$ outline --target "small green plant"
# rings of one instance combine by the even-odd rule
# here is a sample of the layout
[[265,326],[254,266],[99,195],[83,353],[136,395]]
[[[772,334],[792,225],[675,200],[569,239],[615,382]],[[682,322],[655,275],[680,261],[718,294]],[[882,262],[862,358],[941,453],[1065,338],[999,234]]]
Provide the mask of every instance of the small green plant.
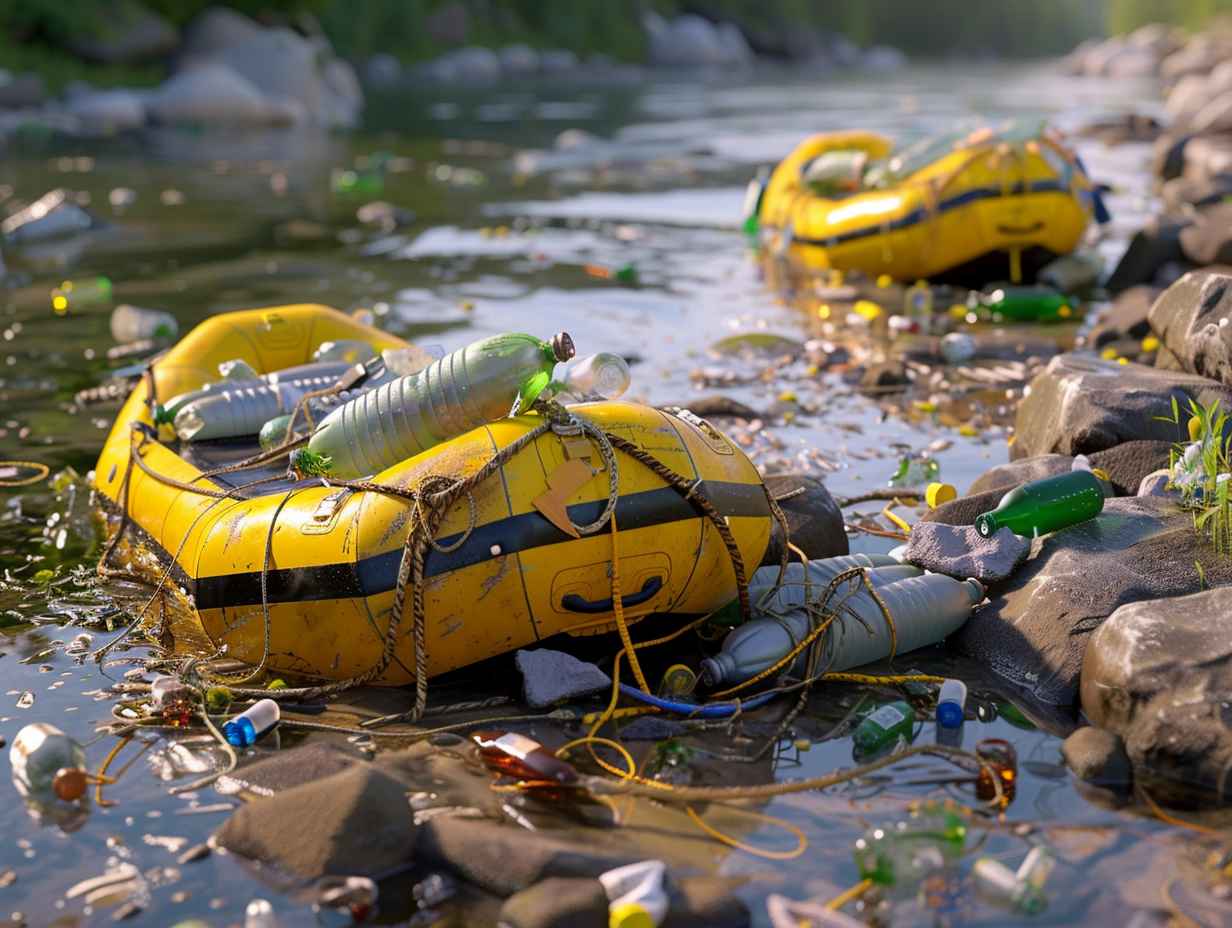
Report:
[[[1182,507],[1192,514],[1195,530],[1208,539],[1219,554],[1232,554],[1232,506],[1229,501],[1232,481],[1232,437],[1228,433],[1229,418],[1217,400],[1208,406],[1204,406],[1189,398],[1185,429],[1190,440],[1176,442],[1170,454],[1171,486],[1180,492]],[[1181,427],[1181,407],[1173,396],[1170,417],[1159,417]]]

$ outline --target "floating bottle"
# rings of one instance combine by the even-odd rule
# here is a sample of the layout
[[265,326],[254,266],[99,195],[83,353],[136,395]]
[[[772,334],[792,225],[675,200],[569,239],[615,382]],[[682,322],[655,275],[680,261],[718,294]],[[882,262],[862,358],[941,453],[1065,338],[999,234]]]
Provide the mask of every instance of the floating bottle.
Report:
[[881,886],[902,890],[910,890],[931,875],[956,862],[962,856],[966,835],[966,825],[956,814],[930,803],[914,815],[887,826],[869,829],[854,845],[855,861],[861,877]]
[[908,456],[903,456],[900,460],[898,468],[888,481],[888,486],[895,488],[916,488],[927,484],[936,480],[940,473],[940,463],[933,458],[915,458]]
[[573,766],[558,758],[536,741],[520,733],[500,731],[479,731],[472,734],[472,738],[478,746],[481,759],[491,769],[502,774],[524,780],[550,780],[565,784],[571,784],[577,781],[578,775]]
[[975,518],[975,527],[982,537],[992,537],[1000,528],[1007,527],[1018,536],[1036,537],[1095,518],[1102,510],[1105,498],[1103,488],[1098,478],[1089,471],[1077,470],[1061,475],[1027,483],[1005,494],[996,508]]
[[984,293],[973,294],[974,308],[981,308],[991,314],[993,321],[1048,322],[1067,320],[1074,317],[1073,300],[1049,287],[1035,286],[1003,286]]
[[755,616],[766,615],[775,616],[805,605],[809,597],[816,599],[823,594],[829,584],[841,573],[856,568],[866,568],[870,581],[876,587],[923,574],[919,568],[901,563],[889,555],[871,554],[853,554],[813,560],[805,564],[794,562],[788,564],[781,577],[779,567],[774,565],[758,568],[748,583],[749,599]]
[[211,393],[182,406],[175,415],[174,426],[180,440],[197,441],[257,434],[270,419],[292,412],[309,393],[334,387],[345,377],[354,385],[345,390],[310,399],[309,408],[316,419],[349,401],[396,379],[384,367],[381,359],[377,358],[367,365],[350,366],[339,376],[318,376],[290,381],[247,383]]
[[149,339],[170,340],[178,334],[178,322],[174,316],[167,312],[121,304],[115,308],[110,318],[110,330],[115,342],[126,343]]
[[749,239],[757,239],[760,229],[760,212],[765,192],[770,176],[770,169],[763,165],[749,182],[746,188],[742,211],[742,231]]
[[22,796],[50,798],[49,794],[65,801],[73,801],[85,795],[89,780],[85,767],[85,756],[81,745],[58,728],[47,723],[33,723],[21,728],[10,749],[10,762],[14,782]]
[[600,874],[598,878],[609,901],[609,928],[657,928],[666,918],[669,907],[669,898],[665,887],[666,865],[662,860],[651,859],[616,868]]
[[[51,291],[51,300],[53,311],[62,315],[76,308],[107,305],[111,304],[113,291],[111,279],[101,275],[93,278],[84,278],[76,280],[65,280],[56,288]],[[136,339],[118,339],[118,341],[127,341]]]
[[223,734],[229,744],[235,747],[245,748],[250,746],[275,727],[280,719],[280,709],[278,703],[271,699],[262,699],[224,724]]
[[859,723],[852,735],[852,739],[856,754],[862,758],[870,758],[888,751],[900,742],[910,743],[916,718],[914,710],[908,702],[901,700],[885,704],[869,714]]
[[177,727],[183,727],[189,724],[195,711],[195,701],[192,690],[177,678],[169,675],[160,675],[155,677],[151,685],[151,703],[155,712],[166,722]]
[[[156,409],[155,421],[160,424],[173,422],[177,413],[190,403],[229,389],[281,384],[299,385],[309,383],[330,385],[354,366],[343,361],[316,362],[292,367],[262,375],[254,374],[252,378],[247,378],[239,358],[219,365],[221,379],[195,390],[176,395]],[[247,370],[253,370],[249,364]]]
[[611,280],[630,286],[637,286],[640,278],[636,266],[630,263],[615,267],[610,267],[594,264],[588,264],[584,266],[585,272],[590,276],[598,279]]
[[614,399],[624,394],[630,385],[631,377],[627,362],[620,356],[605,351],[581,359],[570,365],[556,384],[561,392],[570,394],[580,399],[596,396],[606,399]]
[[1031,915],[1041,912],[1047,905],[1047,898],[1039,887],[1023,879],[999,861],[985,857],[977,860],[972,868],[972,876],[980,896],[993,903]]
[[987,802],[995,801],[998,796],[998,784],[1000,788],[1000,802],[1003,807],[1009,804],[1015,798],[1017,777],[1017,751],[1010,742],[997,738],[986,738],[977,743],[975,752],[981,763],[977,773],[976,790],[977,797]]
[[[958,629],[967,619],[973,605],[983,600],[985,588],[975,579],[960,581],[937,573],[904,578],[877,587],[877,592],[893,620],[895,631],[893,636],[879,605],[862,589],[847,597],[854,580],[842,585],[836,593],[845,603],[841,614],[823,635],[821,664],[830,670],[842,671],[888,657],[893,647],[899,655],[940,641]],[[701,664],[702,679],[710,686],[741,682],[774,665],[806,637],[812,627],[812,618],[802,605],[765,618],[754,619],[732,630],[725,639],[721,651]],[[805,666],[807,648],[785,671],[799,674]],[[813,591],[818,598],[827,587],[823,583]],[[878,569],[898,570],[901,566]]]
[[959,728],[965,720],[965,706],[967,695],[967,686],[962,680],[948,679],[941,685],[936,711],[936,722],[939,727],[948,728]]
[[529,408],[550,381],[556,364],[574,356],[573,340],[562,331],[549,343],[525,334],[505,334],[483,339],[444,357],[417,374],[393,380],[346,403],[329,414],[314,431],[307,448],[311,453],[330,460],[329,473],[344,478],[373,474],[473,428]]

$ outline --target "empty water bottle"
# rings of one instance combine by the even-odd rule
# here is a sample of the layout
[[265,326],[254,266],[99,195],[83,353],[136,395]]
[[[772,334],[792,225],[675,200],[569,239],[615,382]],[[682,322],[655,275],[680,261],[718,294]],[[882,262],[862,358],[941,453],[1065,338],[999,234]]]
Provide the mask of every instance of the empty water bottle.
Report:
[[278,724],[280,717],[280,709],[278,703],[271,699],[261,699],[242,713],[225,723],[223,727],[223,734],[229,744],[239,748],[249,747]]
[[[155,421],[161,424],[173,422],[177,413],[190,403],[225,390],[281,384],[293,385],[333,383],[354,366],[343,361],[316,362],[292,367],[258,376],[254,371],[251,379],[243,376],[242,360],[236,359],[219,365],[221,380],[207,384],[199,389],[175,395],[157,408]],[[316,389],[320,387],[305,387],[305,389]]]
[[929,876],[956,862],[963,854],[967,828],[960,817],[931,802],[909,818],[868,830],[855,844],[854,855],[861,877],[881,886],[904,890],[912,889]]
[[26,796],[50,798],[52,794],[61,800],[72,801],[84,796],[88,783],[84,752],[80,744],[55,726],[47,723],[33,723],[21,728],[10,749],[10,758],[13,780],[19,792]]
[[907,743],[911,741],[916,717],[913,707],[905,701],[899,700],[881,706],[863,718],[851,736],[856,754],[861,758],[866,759],[877,756],[892,749],[901,742]]
[[978,893],[989,902],[1027,914],[1036,914],[1047,906],[1047,898],[1039,887],[1023,879],[999,861],[991,858],[980,858],[974,864],[972,874]]
[[146,339],[173,339],[178,333],[178,322],[174,316],[167,312],[121,304],[113,312],[110,318],[110,331],[116,342],[125,343]]
[[609,928],[657,928],[666,918],[669,906],[669,898],[665,889],[666,866],[662,860],[652,859],[620,867],[600,874],[599,878],[609,902]]
[[412,376],[395,379],[342,405],[327,416],[314,431],[307,450],[320,459],[329,459],[329,473],[344,478],[373,474],[473,428],[528,408],[549,383],[557,362],[569,360],[574,352],[572,339],[563,331],[548,343],[525,334],[505,334],[484,339],[452,353]]
[[621,357],[612,353],[600,352],[579,360],[569,366],[558,383],[560,391],[582,399],[596,396],[608,399],[614,399],[624,394],[630,385],[631,377],[627,362]]

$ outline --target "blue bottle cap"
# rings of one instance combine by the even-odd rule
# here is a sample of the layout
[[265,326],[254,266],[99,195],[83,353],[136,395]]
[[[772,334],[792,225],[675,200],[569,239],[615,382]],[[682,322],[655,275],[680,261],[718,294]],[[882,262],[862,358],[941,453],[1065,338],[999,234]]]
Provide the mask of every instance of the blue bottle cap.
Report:
[[965,716],[963,707],[957,703],[948,701],[939,703],[936,710],[936,719],[939,726],[946,728],[957,728],[963,724]]

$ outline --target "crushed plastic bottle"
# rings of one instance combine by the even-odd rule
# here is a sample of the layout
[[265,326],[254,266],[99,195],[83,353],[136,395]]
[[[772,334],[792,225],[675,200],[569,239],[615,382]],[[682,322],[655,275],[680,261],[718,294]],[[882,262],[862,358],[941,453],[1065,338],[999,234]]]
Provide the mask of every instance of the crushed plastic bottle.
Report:
[[483,339],[452,353],[417,374],[393,380],[350,401],[331,412],[314,431],[306,449],[320,460],[328,459],[330,474],[345,478],[373,474],[476,427],[529,408],[550,381],[557,362],[569,360],[575,354],[572,339],[562,331],[549,343],[525,334],[505,334]]
[[21,795],[36,798],[48,798],[52,796],[65,801],[79,800],[85,793],[88,785],[84,752],[80,744],[55,726],[47,723],[32,723],[22,728],[14,740],[9,753],[14,783]]
[[863,718],[851,736],[857,757],[868,759],[887,753],[901,743],[910,743],[916,718],[914,710],[908,701],[898,700],[881,706]]
[[1075,470],[1057,476],[1027,483],[1005,494],[996,508],[977,517],[974,525],[981,536],[990,537],[1003,527],[1009,527],[1017,536],[1036,537],[1095,518],[1102,510],[1105,498],[1103,487],[1097,477],[1088,470]]
[[898,468],[888,481],[888,486],[895,488],[916,488],[935,481],[940,474],[940,463],[932,458],[917,458],[909,456],[903,456],[900,460]]
[[666,866],[662,860],[651,859],[616,868],[601,874],[598,878],[603,887],[609,901],[609,928],[657,928],[666,918],[669,908],[669,898],[665,886]]
[[178,322],[174,316],[167,312],[121,304],[115,308],[110,318],[110,330],[115,342],[126,343],[149,339],[169,340],[176,337],[179,331]]
[[980,896],[992,903],[1029,915],[1037,914],[1047,907],[1047,898],[1039,887],[1019,876],[999,861],[991,858],[983,857],[976,861],[972,870],[972,876]]
[[253,744],[277,725],[280,718],[280,709],[278,703],[271,699],[262,699],[223,725],[223,734],[229,744],[235,747],[245,748]]
[[624,394],[631,383],[631,376],[627,362],[620,356],[605,351],[581,359],[569,365],[560,380],[554,383],[560,392],[569,394],[580,399],[595,397],[614,399]]
[[966,826],[960,817],[935,803],[929,803],[912,816],[889,825],[870,829],[855,843],[854,856],[861,877],[881,886],[901,891],[911,891],[928,877],[955,863],[962,855],[966,838]]
[[[920,576],[909,576],[876,586],[877,593],[892,617],[897,631],[894,643],[879,604],[862,589],[847,597],[848,587],[839,588],[838,594],[845,597],[843,612],[822,638],[822,665],[833,670],[842,671],[888,657],[894,647],[899,655],[940,641],[958,629],[967,619],[973,605],[984,599],[984,586],[972,579],[960,581],[937,573]],[[719,653],[701,663],[701,675],[709,687],[743,681],[774,665],[794,648],[813,628],[809,610],[800,604],[742,624],[728,634]],[[800,674],[805,666],[807,652],[802,652],[785,672]],[[870,578],[878,572],[916,571],[905,564],[872,569]],[[802,596],[802,590],[794,584],[776,596]],[[828,580],[810,589],[814,599],[824,594]]]
[[62,315],[74,309],[111,304],[113,290],[111,280],[103,275],[98,277],[64,281],[56,288],[51,291],[51,305],[56,314]]

